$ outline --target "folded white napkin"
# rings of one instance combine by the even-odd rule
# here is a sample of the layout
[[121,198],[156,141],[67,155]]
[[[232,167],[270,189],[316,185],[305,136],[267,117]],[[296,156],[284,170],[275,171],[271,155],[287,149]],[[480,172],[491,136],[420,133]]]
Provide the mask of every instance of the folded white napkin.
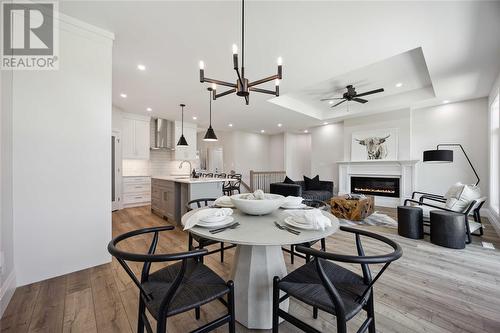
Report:
[[304,199],[301,197],[291,196],[287,196],[285,199],[284,205],[287,206],[299,206],[302,202]]
[[241,198],[249,200],[262,200],[266,199],[265,193],[261,190],[259,189],[254,192],[241,197]]
[[185,222],[183,230],[187,230],[195,226],[200,220],[201,219],[207,219],[213,217],[224,217],[229,216],[233,214],[233,210],[230,208],[210,208],[206,209],[203,209],[195,213]]
[[287,211],[287,215],[291,217],[293,221],[299,224],[304,224],[312,227],[313,229],[318,230],[320,229],[323,230],[327,227],[331,227],[332,225],[331,220],[327,217],[318,209],[312,209],[310,210],[305,210]]
[[232,206],[232,202],[229,196],[222,196],[218,198],[217,198],[214,203],[216,205],[228,206]]

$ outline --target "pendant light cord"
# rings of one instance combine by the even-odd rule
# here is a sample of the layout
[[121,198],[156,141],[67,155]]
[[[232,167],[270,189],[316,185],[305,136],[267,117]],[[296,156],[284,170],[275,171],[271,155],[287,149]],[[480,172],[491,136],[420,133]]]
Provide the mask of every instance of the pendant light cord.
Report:
[[211,91],[209,91],[209,106],[210,122],[210,128],[211,126],[211,113],[212,107],[211,109],[212,102]]
[[242,75],[243,79],[245,77],[244,72],[244,53],[245,55],[244,48],[244,27],[245,29],[244,22],[244,0],[242,0],[242,58],[242,65],[241,72],[242,70]]
[[182,109],[181,114],[181,134],[183,137],[183,120],[184,110],[184,106],[181,106]]

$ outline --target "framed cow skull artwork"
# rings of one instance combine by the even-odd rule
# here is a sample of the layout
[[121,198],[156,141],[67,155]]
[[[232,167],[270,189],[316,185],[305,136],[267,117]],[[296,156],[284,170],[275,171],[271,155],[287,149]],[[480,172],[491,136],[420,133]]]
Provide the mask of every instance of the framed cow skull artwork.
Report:
[[392,128],[390,129],[383,129],[360,131],[352,133],[351,150],[351,161],[380,160],[397,160],[398,156],[398,128]]

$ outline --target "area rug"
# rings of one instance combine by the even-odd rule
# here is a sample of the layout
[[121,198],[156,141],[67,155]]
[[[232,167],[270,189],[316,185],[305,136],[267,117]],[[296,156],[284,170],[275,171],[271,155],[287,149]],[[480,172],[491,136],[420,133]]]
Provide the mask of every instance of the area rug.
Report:
[[375,212],[363,220],[361,221],[354,221],[343,219],[339,219],[340,225],[345,226],[353,226],[362,224],[365,225],[382,226],[392,228],[397,228],[397,221],[385,214],[380,213],[376,211]]

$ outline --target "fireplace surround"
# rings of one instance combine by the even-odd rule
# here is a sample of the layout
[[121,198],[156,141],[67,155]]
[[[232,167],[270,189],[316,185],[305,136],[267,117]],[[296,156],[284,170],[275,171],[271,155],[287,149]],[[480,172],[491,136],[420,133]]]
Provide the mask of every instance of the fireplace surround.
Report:
[[338,191],[339,195],[351,193],[357,191],[352,191],[351,184],[351,178],[356,177],[368,179],[385,178],[397,178],[399,181],[399,193],[389,193],[392,195],[381,195],[385,193],[363,193],[375,196],[375,206],[394,207],[403,204],[405,198],[411,197],[412,192],[415,190],[415,166],[418,160],[393,160],[395,161],[383,160],[378,161],[370,160],[366,161],[347,161],[337,162],[339,174],[339,184]]

